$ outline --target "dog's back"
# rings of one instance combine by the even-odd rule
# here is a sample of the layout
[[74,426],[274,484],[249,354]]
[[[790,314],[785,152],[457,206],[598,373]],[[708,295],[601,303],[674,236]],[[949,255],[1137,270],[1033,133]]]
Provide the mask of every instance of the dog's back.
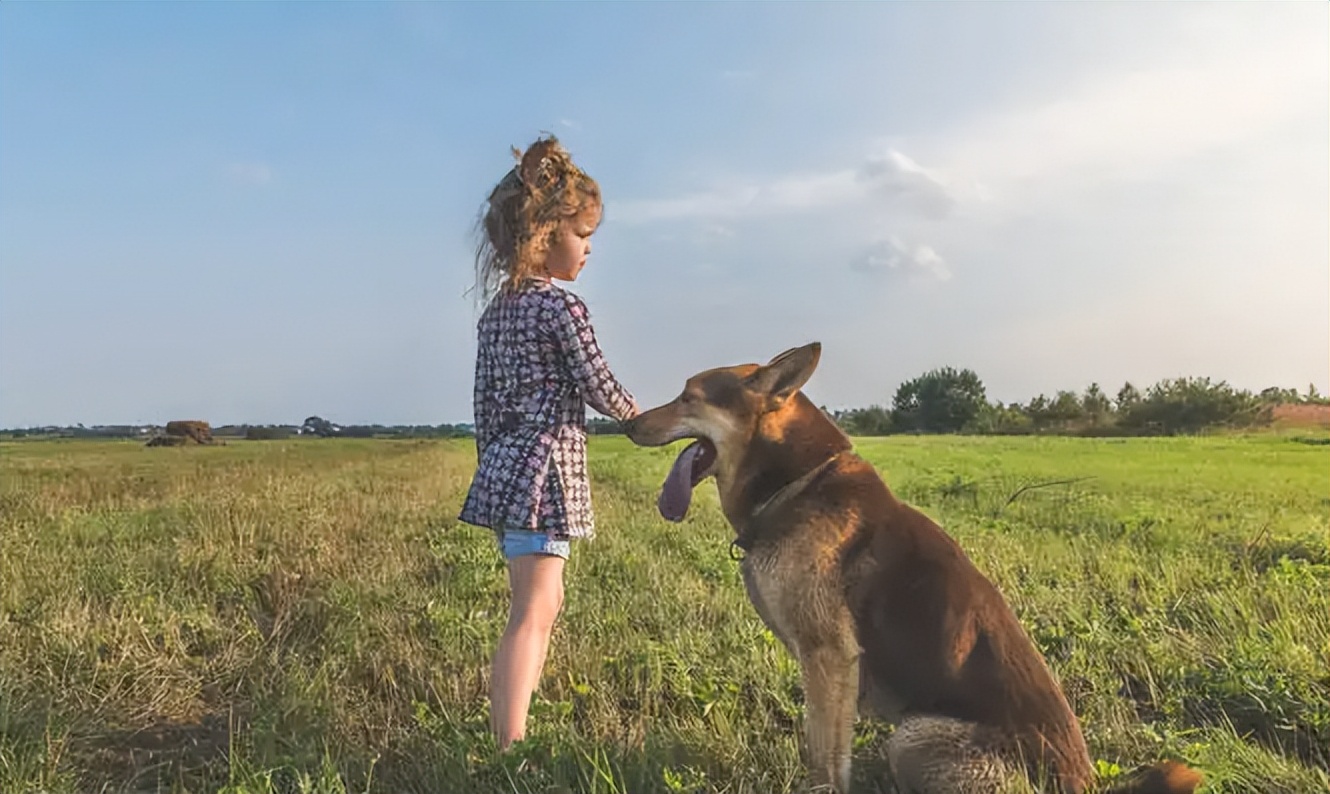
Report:
[[896,719],[927,715],[970,724],[972,741],[1059,779],[1066,790],[1081,791],[1092,777],[1090,759],[1077,720],[1047,666],[996,587],[971,562],[956,542],[924,514],[896,499],[870,464],[851,455],[825,483],[825,493],[809,494],[809,498],[841,502],[852,499],[859,519],[858,535],[846,548],[846,599],[855,618],[861,646],[862,709]]

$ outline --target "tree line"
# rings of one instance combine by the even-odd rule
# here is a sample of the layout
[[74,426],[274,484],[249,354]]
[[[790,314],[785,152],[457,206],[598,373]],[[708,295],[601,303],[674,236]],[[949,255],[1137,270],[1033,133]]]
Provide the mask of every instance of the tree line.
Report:
[[[359,438],[396,438],[400,439],[468,437],[474,435],[470,424],[412,425],[342,425],[325,420],[317,416],[311,416],[303,424],[230,424],[213,427],[210,432],[220,439],[277,440],[300,436]],[[47,426],[7,429],[0,429],[0,437],[13,438],[64,438],[109,439],[146,438],[162,433],[162,425],[100,425],[86,426],[78,424],[71,426]]]
[[1254,428],[1270,424],[1275,406],[1285,404],[1330,404],[1330,400],[1319,394],[1313,383],[1303,395],[1295,389],[1270,388],[1254,393],[1205,377],[1165,379],[1143,390],[1127,382],[1112,397],[1094,382],[1081,393],[1062,389],[1051,397],[1041,394],[1025,403],[988,401],[983,381],[971,370],[946,367],[932,370],[900,385],[888,407],[880,405],[828,412],[848,434],[864,436],[917,433],[1109,435],[1168,435],[1189,434],[1215,428]]
[[[1142,390],[1127,382],[1111,396],[1095,382],[1080,393],[1063,389],[1050,396],[1041,394],[1025,403],[989,401],[982,381],[973,370],[944,367],[929,371],[900,385],[888,406],[874,404],[868,407],[826,411],[847,434],[858,436],[963,433],[967,434],[1152,435],[1190,434],[1216,428],[1257,428],[1271,423],[1275,405],[1330,405],[1312,383],[1304,394],[1295,389],[1274,387],[1255,393],[1203,377],[1165,379]],[[471,424],[409,425],[339,425],[314,414],[299,425],[224,425],[213,429],[214,436],[260,440],[306,436],[356,438],[460,438],[475,434]],[[87,427],[81,424],[70,427],[53,426],[0,430],[1,437],[143,438],[161,428],[151,425],[102,425]],[[594,435],[622,433],[619,422],[595,416],[587,421],[587,431]]]

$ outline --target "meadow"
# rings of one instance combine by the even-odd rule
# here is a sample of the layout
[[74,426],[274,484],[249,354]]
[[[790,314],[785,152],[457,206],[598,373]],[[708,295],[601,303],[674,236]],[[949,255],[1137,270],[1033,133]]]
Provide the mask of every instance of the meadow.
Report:
[[[454,521],[475,459],[471,441],[308,440],[233,442],[225,446],[148,449],[131,441],[0,441],[0,792],[220,792],[242,794],[277,792],[712,792],[716,794],[797,791],[803,781],[797,741],[803,706],[796,665],[760,622],[743,592],[713,485],[701,486],[687,521],[670,525],[655,513],[655,496],[675,450],[638,450],[621,437],[596,437],[590,446],[599,537],[577,546],[568,568],[566,604],[532,713],[530,737],[515,753],[499,756],[487,731],[487,660],[506,619],[506,574],[489,533]],[[1002,590],[1060,677],[1104,775],[1168,754],[1204,769],[1211,793],[1326,792],[1330,785],[1330,440],[1317,431],[1189,438],[1113,439],[894,436],[856,442],[897,493],[940,521]],[[879,792],[888,725],[860,721],[856,741],[856,791]]]

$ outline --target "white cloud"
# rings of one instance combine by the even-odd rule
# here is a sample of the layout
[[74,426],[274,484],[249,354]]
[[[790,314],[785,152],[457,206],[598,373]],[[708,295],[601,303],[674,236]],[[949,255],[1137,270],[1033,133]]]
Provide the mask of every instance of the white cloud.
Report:
[[872,157],[859,171],[859,178],[869,188],[870,194],[880,196],[909,208],[926,217],[941,217],[947,214],[956,202],[945,181],[937,175],[895,149],[889,149],[884,155]]
[[908,245],[895,237],[887,237],[874,243],[858,257],[851,262],[852,269],[860,272],[901,274],[912,278],[931,281],[947,281],[952,275],[948,265],[932,247],[924,244]]
[[259,163],[235,162],[227,166],[226,173],[228,180],[236,184],[247,185],[264,185],[270,183],[272,178],[272,171],[267,164]]
[[951,131],[915,139],[912,145],[932,167],[926,167],[892,146],[851,168],[734,180],[690,195],[625,201],[615,213],[625,221],[639,223],[676,219],[753,217],[806,212],[854,205],[870,210],[883,207],[933,221],[947,216],[961,203],[1013,202],[1075,189],[1107,179],[1148,179],[1178,160],[1259,137],[1276,126],[1312,111],[1323,115],[1327,84],[1324,47],[1308,46],[1305,35],[1245,40],[1195,49],[1188,60],[1126,70],[1109,68],[1050,101],[1035,102],[966,120]]
[[945,215],[955,202],[946,184],[935,174],[900,152],[893,149],[872,157],[857,167],[831,171],[772,176],[763,180],[739,181],[687,196],[661,199],[629,200],[617,206],[616,215],[624,220],[637,223],[687,218],[752,217],[823,210],[850,204],[868,206],[885,201],[895,208],[934,218]]
[[559,125],[568,129],[577,130],[583,129],[581,123],[575,120],[566,118],[562,118],[557,121]]

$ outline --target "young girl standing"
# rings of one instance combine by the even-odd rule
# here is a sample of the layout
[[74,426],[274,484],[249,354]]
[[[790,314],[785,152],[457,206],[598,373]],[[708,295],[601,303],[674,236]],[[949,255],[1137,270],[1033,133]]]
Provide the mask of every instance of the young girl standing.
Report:
[[477,286],[489,301],[479,321],[474,403],[478,466],[459,518],[465,522],[494,529],[508,566],[511,597],[509,620],[494,656],[490,687],[491,723],[501,750],[524,737],[528,707],[546,658],[551,632],[563,601],[563,571],[573,538],[590,538],[594,530],[586,457],[585,406],[624,422],[639,413],[631,394],[616,381],[599,348],[585,304],[553,281],[574,282],[591,252],[590,239],[601,219],[602,203],[598,184],[580,169],[552,135],[535,142],[494,188],[484,207],[476,257]]

